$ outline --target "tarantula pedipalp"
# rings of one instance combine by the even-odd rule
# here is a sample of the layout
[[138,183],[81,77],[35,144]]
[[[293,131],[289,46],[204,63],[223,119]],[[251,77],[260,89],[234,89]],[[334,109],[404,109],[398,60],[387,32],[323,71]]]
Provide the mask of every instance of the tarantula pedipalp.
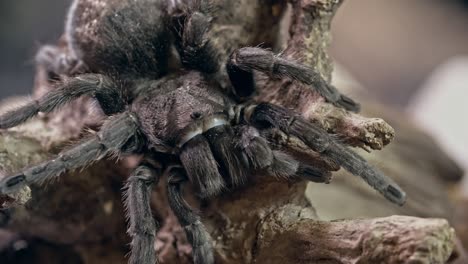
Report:
[[[153,185],[164,175],[168,175],[168,196],[171,207],[186,231],[188,239],[192,245],[195,263],[214,263],[211,239],[196,212],[184,201],[181,191],[182,184],[192,183],[199,197],[206,199],[244,184],[248,184],[248,176],[259,171],[282,178],[301,178],[315,182],[329,182],[331,175],[301,162],[299,157],[294,157],[294,147],[298,142],[330,161],[361,177],[389,200],[400,205],[405,202],[405,194],[397,185],[319,127],[307,121],[299,115],[282,107],[252,100],[256,87],[252,72],[259,71],[276,78],[288,77],[313,86],[329,102],[356,112],[358,105],[328,84],[313,69],[277,56],[270,51],[258,48],[241,48],[233,52],[224,69],[220,53],[210,42],[207,36],[211,15],[203,6],[204,1],[198,1],[182,12],[171,14],[156,0],[121,1],[94,1],[107,5],[103,13],[85,7],[89,0],[75,0],[68,23],[69,53],[40,57],[53,73],[59,74],[81,65],[86,68],[86,73],[71,76],[60,87],[41,98],[0,117],[0,129],[13,127],[42,112],[50,112],[83,95],[92,95],[109,118],[95,136],[62,153],[56,158],[0,180],[0,193],[10,193],[27,184],[40,183],[65,171],[85,166],[110,154],[143,154],[145,159],[128,180],[125,200],[129,217],[129,234],[133,237],[130,263],[155,263],[156,258],[153,248],[156,229],[149,205],[149,196]],[[167,63],[172,38],[181,58],[182,68],[168,73]],[[229,79],[230,91],[219,85],[222,74],[213,74],[225,69]],[[93,29],[86,26],[93,21],[99,22]]]

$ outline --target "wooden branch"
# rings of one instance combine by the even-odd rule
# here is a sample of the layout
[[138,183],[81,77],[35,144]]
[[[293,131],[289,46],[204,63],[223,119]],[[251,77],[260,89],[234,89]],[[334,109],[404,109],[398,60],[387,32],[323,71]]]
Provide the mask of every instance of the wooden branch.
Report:
[[284,225],[272,214],[261,226],[259,235],[262,239],[257,252],[257,263],[341,263],[446,263],[453,250],[454,232],[446,220],[438,219],[424,219],[411,217],[395,216],[384,218],[327,222],[308,220],[301,220]]

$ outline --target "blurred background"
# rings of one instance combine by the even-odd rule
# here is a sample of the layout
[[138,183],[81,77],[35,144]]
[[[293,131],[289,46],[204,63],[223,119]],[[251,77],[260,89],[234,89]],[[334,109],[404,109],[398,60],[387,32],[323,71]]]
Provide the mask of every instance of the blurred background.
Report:
[[0,3],[0,100],[11,95],[28,94],[32,89],[34,70],[34,55],[41,45],[49,43],[55,43],[63,31],[66,11],[72,0],[43,0],[39,1],[31,0],[18,0],[10,1],[2,0]]
[[344,2],[335,19],[333,26],[334,37],[332,47],[332,52],[337,60],[341,63],[367,88],[376,96],[386,102],[394,105],[403,106],[407,105],[418,89],[422,88],[428,78],[438,66],[457,56],[468,55],[468,1],[441,0],[391,0],[352,0]]

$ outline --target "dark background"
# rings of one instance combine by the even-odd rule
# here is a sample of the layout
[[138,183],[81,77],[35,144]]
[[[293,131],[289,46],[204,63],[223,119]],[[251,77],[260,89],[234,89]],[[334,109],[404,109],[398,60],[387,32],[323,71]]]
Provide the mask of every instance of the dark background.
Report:
[[[337,60],[341,63],[376,96],[389,103],[397,105],[405,105],[435,67],[449,58],[457,55],[468,54],[468,1],[452,0],[347,0],[338,13],[333,25],[334,41],[331,50]],[[31,89],[33,81],[33,58],[40,45],[55,42],[63,30],[66,11],[72,0],[0,0],[0,100],[8,96],[19,94],[27,94]]]
[[32,90],[34,63],[34,55],[40,46],[47,43],[54,43],[63,31],[66,12],[65,11],[71,2],[71,0],[0,0],[0,100],[10,95],[27,94]]

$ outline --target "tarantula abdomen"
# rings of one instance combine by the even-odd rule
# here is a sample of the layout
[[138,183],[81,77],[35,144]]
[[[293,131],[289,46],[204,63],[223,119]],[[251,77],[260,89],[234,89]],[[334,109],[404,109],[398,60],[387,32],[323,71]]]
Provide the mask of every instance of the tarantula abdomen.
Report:
[[111,74],[126,75],[157,78],[167,72],[171,36],[168,21],[169,17],[165,8],[164,1],[146,0],[131,1],[127,0],[122,1],[110,0],[103,1],[89,0],[75,0],[70,9],[66,26],[66,36],[71,55],[84,63],[91,72],[98,72]]

